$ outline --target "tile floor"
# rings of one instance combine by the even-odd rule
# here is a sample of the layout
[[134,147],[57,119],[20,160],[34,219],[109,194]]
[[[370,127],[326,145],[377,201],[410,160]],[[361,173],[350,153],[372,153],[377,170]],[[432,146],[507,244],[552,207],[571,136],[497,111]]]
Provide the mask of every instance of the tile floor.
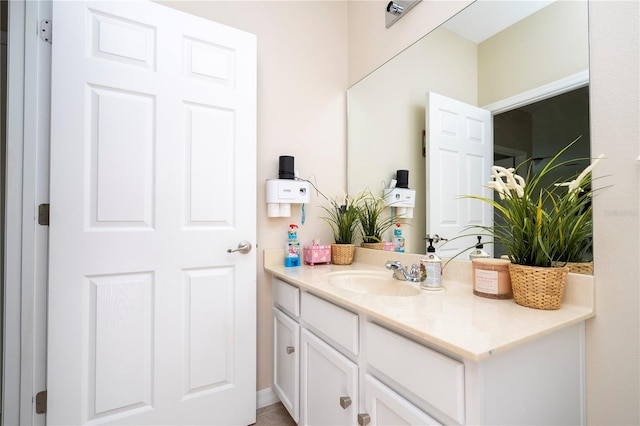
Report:
[[279,401],[278,403],[263,407],[257,410],[257,420],[254,426],[296,426],[296,424],[282,404]]

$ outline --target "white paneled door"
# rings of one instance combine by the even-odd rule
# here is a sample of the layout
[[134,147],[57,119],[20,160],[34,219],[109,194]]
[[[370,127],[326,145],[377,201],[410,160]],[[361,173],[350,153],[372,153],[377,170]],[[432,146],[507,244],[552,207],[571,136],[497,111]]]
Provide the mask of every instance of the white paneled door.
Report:
[[[427,233],[450,239],[458,236],[480,231],[465,231],[466,227],[472,225],[493,226],[493,210],[487,203],[461,197],[465,195],[492,197],[491,191],[485,187],[490,180],[490,171],[493,161],[493,132],[491,112],[435,93],[428,92],[426,104],[426,138],[427,152],[426,165]],[[449,257],[459,254],[464,260],[468,257],[459,253],[468,247],[472,247],[478,240],[473,236],[458,238],[437,249],[440,256]],[[492,245],[487,245],[485,249],[492,254]]]
[[47,375],[49,424],[251,424],[255,419],[256,391],[255,387],[256,251],[227,253],[243,239],[255,243],[256,103],[256,36],[146,1],[116,2],[54,1],[53,26],[51,133],[51,205]]

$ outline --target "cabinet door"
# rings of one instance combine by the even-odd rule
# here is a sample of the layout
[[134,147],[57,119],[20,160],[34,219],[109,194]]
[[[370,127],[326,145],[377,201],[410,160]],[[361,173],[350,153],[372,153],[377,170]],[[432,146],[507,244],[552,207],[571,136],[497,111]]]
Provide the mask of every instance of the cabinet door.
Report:
[[293,320],[278,309],[274,308],[274,374],[273,378],[274,384],[274,390],[289,413],[296,423],[299,419],[299,357],[300,325]]
[[301,333],[301,423],[305,425],[355,425],[357,420],[358,392],[357,380],[358,376],[358,366],[313,334],[303,329]]
[[410,425],[441,425],[441,424],[382,383],[370,375],[366,375],[365,382],[365,406],[366,412],[370,417],[370,426],[376,426],[387,425],[391,426]]

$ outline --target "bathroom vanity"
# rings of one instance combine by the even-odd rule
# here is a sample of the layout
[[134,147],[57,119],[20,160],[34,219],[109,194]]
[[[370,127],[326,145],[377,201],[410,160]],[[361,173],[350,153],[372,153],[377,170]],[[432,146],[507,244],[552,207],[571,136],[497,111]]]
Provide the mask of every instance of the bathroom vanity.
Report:
[[[322,265],[285,268],[282,261],[283,250],[265,250],[265,270],[272,275],[274,327],[274,390],[298,424],[362,425],[403,424],[437,425],[442,424],[538,424],[584,424],[584,321],[594,315],[594,277],[570,274],[561,310],[543,311],[519,306],[512,300],[491,300],[472,295],[471,262],[453,261],[444,270],[442,291],[401,291],[394,296],[380,285],[370,292],[357,283],[361,275],[374,277],[392,273],[383,267],[385,260],[400,260],[404,266],[415,262],[414,256],[373,250],[357,249],[354,263],[348,266]],[[352,288],[336,277],[357,277]],[[411,285],[398,281],[397,285]]]

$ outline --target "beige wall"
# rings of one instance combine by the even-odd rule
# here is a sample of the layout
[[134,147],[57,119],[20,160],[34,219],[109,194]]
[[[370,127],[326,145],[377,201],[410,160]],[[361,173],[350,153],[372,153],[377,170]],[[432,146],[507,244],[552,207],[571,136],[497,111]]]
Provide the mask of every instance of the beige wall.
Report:
[[592,425],[617,424],[636,425],[640,424],[640,227],[639,209],[640,179],[640,65],[639,53],[640,27],[640,1],[591,1],[589,10],[590,26],[590,50],[592,153],[604,153],[608,159],[595,169],[594,176],[606,176],[601,181],[612,186],[601,191],[594,203],[594,235],[597,317],[587,323],[586,346],[587,384],[587,420]]
[[487,105],[553,82],[588,69],[588,25],[587,8],[583,1],[557,1],[478,45],[478,84],[479,88],[478,105]]
[[[292,206],[292,216],[288,218],[266,218],[265,181],[278,176],[278,159],[281,154],[295,156],[295,167],[303,178],[311,178],[320,190],[328,196],[342,195],[345,191],[346,171],[346,114],[347,60],[346,31],[347,19],[346,2],[318,1],[177,1],[165,4],[257,35],[258,53],[257,193],[257,298],[257,338],[258,366],[257,390],[268,388],[272,385],[272,326],[270,278],[263,272],[263,248],[283,247],[287,239],[288,224],[301,222],[301,207]],[[319,206],[326,202],[313,192],[310,204],[306,206],[306,224],[300,227],[298,235],[303,244],[314,238],[329,242],[331,235],[326,224],[317,218],[323,214]]]

